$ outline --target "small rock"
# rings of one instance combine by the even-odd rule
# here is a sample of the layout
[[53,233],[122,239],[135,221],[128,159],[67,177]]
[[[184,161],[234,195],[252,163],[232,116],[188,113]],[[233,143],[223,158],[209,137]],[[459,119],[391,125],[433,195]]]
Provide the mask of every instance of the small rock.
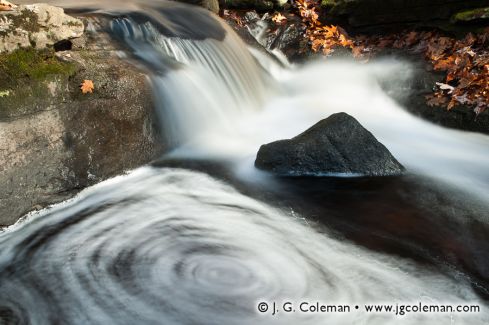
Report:
[[255,167],[284,176],[336,176],[343,175],[366,176],[383,176],[400,175],[405,169],[380,142],[353,117],[345,113],[337,113],[321,121],[301,134],[289,140],[282,140],[261,146],[255,162]]
[[84,26],[82,21],[65,14],[62,8],[56,7],[40,3],[42,4],[22,5],[17,7],[11,11],[4,11],[0,12],[0,53],[5,52],[12,52],[20,48],[24,48],[33,47],[37,49],[42,49],[51,46],[60,41],[80,37],[84,31]]

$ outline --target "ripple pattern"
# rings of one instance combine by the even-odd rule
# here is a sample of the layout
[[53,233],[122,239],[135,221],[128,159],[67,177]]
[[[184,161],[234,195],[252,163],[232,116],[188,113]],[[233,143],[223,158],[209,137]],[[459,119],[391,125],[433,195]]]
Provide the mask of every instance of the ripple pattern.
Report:
[[[114,179],[90,189],[73,201],[46,211],[18,226],[0,234],[0,324],[271,324],[393,324],[391,315],[357,313],[339,314],[292,314],[272,316],[258,313],[256,309],[258,301],[318,301],[334,304],[356,304],[382,302],[478,302],[470,287],[438,275],[428,273],[407,262],[366,251],[340,241],[306,226],[289,215],[243,195],[231,187],[205,174],[177,169],[161,169],[145,167],[121,178]],[[482,324],[487,315],[482,313],[469,318],[456,315],[411,315],[395,322],[403,324],[422,324],[449,323],[452,317],[460,324]]]

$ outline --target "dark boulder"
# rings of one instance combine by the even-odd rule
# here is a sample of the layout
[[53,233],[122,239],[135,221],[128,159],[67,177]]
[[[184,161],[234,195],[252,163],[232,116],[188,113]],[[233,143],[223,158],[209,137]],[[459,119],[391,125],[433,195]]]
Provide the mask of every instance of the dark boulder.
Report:
[[282,140],[261,146],[254,165],[260,169],[270,171],[276,174],[286,176],[321,176],[350,175],[383,176],[400,175],[405,169],[380,142],[353,117],[345,113],[337,113],[321,121],[301,134],[289,140]]

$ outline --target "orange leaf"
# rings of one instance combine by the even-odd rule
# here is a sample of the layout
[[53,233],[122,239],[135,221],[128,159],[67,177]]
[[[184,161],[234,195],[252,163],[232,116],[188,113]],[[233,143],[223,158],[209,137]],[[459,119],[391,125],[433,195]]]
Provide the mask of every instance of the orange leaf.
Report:
[[278,24],[282,23],[285,19],[286,22],[287,18],[280,13],[278,13],[276,14],[272,17],[272,21]]
[[450,110],[458,104],[457,100],[455,99],[451,99],[451,100],[448,105],[447,110]]
[[84,80],[82,84],[81,83],[80,88],[83,94],[92,93],[93,93],[94,88],[94,84],[92,80]]

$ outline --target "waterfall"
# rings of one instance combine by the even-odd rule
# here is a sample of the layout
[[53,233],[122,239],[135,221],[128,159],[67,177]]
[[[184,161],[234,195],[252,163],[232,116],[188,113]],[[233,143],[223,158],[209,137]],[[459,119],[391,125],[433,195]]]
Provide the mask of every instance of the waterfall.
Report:
[[[361,233],[371,250],[357,246],[342,236],[314,223],[312,214],[303,216],[290,209],[279,197],[267,203],[248,197],[225,182],[205,173],[177,168],[160,168],[146,166],[85,190],[75,199],[30,215],[22,222],[0,233],[0,323],[41,324],[316,324],[482,324],[488,320],[487,304],[474,292],[475,279],[485,277],[487,262],[476,261],[475,277],[447,264],[453,256],[444,256],[435,268],[406,258],[372,251],[391,252],[370,237],[395,236],[390,233]],[[260,144],[295,136],[320,120],[340,111],[353,115],[383,143],[408,168],[408,173],[447,187],[489,206],[489,137],[441,128],[409,114],[391,98],[384,87],[410,81],[410,65],[397,59],[362,65],[348,61],[311,62],[302,66],[282,66],[260,52],[253,52],[217,17],[200,9],[165,2],[141,1],[108,1],[82,0],[78,5],[94,6],[96,14],[109,18],[111,35],[126,45],[131,58],[147,68],[163,130],[174,150],[168,156],[182,160],[213,159],[231,166],[230,178],[238,184],[248,181],[265,192],[265,176],[253,169],[253,161]],[[401,317],[388,313],[367,313],[354,307],[375,304],[475,304],[481,306],[481,313],[415,313]],[[370,209],[377,201],[353,211],[379,229],[380,220],[392,229],[405,226],[413,237],[394,239],[397,246],[414,251],[418,224],[409,222],[410,213],[398,218],[397,211],[405,209],[400,200],[395,202],[382,201],[394,212],[378,219]],[[283,303],[307,301],[352,306],[350,313],[262,314],[256,310],[260,301]],[[456,222],[447,219],[443,229],[452,228],[471,234],[464,215]],[[447,239],[445,254],[465,254],[470,248],[453,248],[458,242]],[[327,205],[317,213],[326,220],[343,214]],[[341,192],[350,185],[337,178],[341,204],[352,205]],[[377,186],[353,194],[369,200]],[[479,213],[476,225],[486,230],[487,216]],[[477,246],[475,256],[483,260],[488,254]],[[439,254],[427,243],[422,254]],[[357,227],[345,217],[343,230]],[[76,7],[75,0],[58,0]]]
[[200,39],[188,39],[167,36],[161,33],[153,23],[148,21],[139,23],[130,18],[120,18],[112,21],[112,31],[124,40],[139,58],[145,61],[156,72],[152,77],[156,100],[158,104],[162,125],[170,142],[175,145],[184,143],[217,126],[222,127],[223,135],[233,133],[236,119],[247,112],[260,110],[267,98],[272,96],[276,90],[272,79],[267,76],[243,43],[228,27],[221,26],[227,33],[221,41],[212,38]]
[[[112,21],[112,30],[155,72],[152,77],[155,95],[159,108],[162,126],[175,149],[174,156],[227,159],[234,160],[238,167],[247,169],[244,178],[256,173],[252,167],[253,159],[261,144],[295,136],[320,120],[336,112],[346,112],[355,117],[384,144],[409,171],[436,178],[438,182],[467,191],[484,202],[489,201],[489,168],[489,136],[446,129],[424,121],[410,114],[391,98],[388,92],[407,88],[411,77],[411,67],[407,62],[391,60],[368,64],[362,64],[339,60],[327,63],[318,61],[297,67],[282,67],[259,52],[250,52],[234,32],[220,22],[224,37],[189,37],[192,33],[184,29],[183,37],[175,37],[176,32],[183,30],[173,26],[179,21],[175,17],[168,28],[168,19],[159,14],[143,19],[119,18]],[[202,22],[211,30],[215,20]]]

